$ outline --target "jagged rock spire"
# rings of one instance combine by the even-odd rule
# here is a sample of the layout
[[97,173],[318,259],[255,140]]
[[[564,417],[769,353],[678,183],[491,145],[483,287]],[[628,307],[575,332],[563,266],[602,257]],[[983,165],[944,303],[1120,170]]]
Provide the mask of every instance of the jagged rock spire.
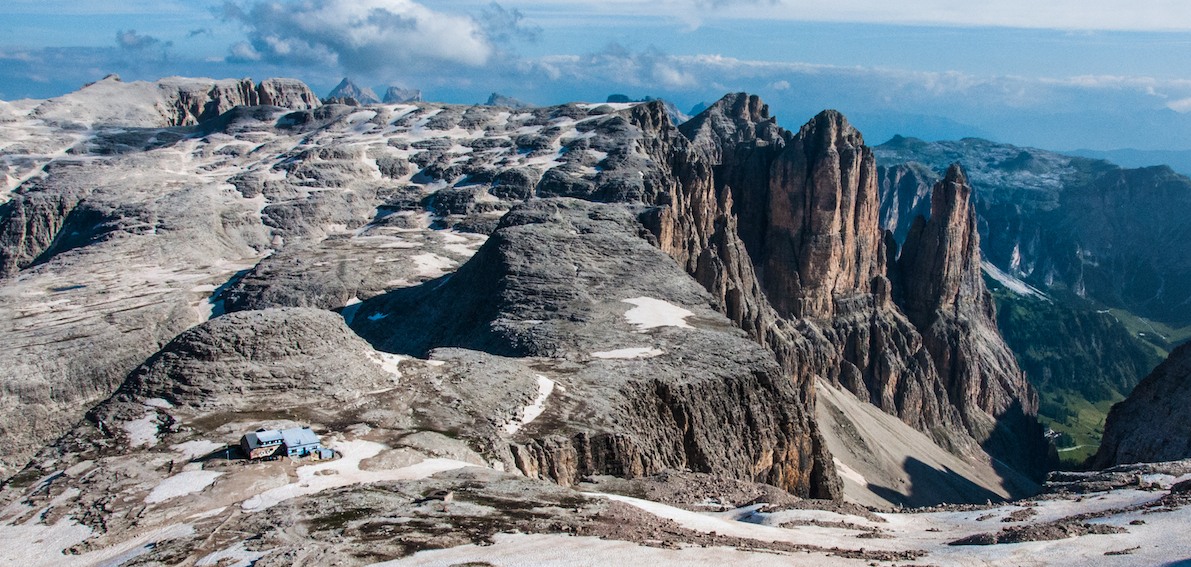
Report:
[[906,275],[903,306],[913,322],[927,324],[937,308],[953,314],[964,303],[972,305],[979,301],[983,287],[980,266],[979,235],[976,228],[975,212],[971,200],[971,189],[961,165],[956,163],[949,167],[943,179],[933,187],[930,219],[916,218],[909,232],[899,263],[902,273]]

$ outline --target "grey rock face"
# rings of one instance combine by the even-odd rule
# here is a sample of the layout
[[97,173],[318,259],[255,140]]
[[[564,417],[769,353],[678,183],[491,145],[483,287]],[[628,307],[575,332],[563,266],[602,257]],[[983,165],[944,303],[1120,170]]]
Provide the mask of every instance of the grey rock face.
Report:
[[130,375],[121,390],[138,398],[162,398],[174,405],[209,411],[216,409],[243,411],[265,407],[282,408],[316,395],[323,399],[356,400],[364,393],[392,386],[394,377],[367,359],[372,349],[348,328],[340,315],[320,309],[289,308],[233,313],[216,318],[182,333]]
[[1191,399],[1191,346],[1184,344],[1178,348],[1149,375],[1140,382],[1127,399],[1113,406],[1106,420],[1104,433],[1099,450],[1089,463],[1095,470],[1125,464],[1181,460],[1191,458],[1191,418],[1186,411]]
[[[706,292],[667,255],[644,240],[648,234],[629,208],[565,199],[537,199],[510,211],[480,251],[454,274],[441,281],[394,292],[363,304],[352,327],[384,351],[420,355],[439,345],[461,346],[503,355],[560,358],[581,364],[565,381],[568,401],[545,421],[535,421],[512,449],[517,466],[525,473],[571,484],[586,473],[636,477],[679,466],[739,478],[766,481],[801,495],[833,496],[839,492],[833,469],[813,470],[824,458],[794,383],[784,378],[770,353],[741,336],[731,324],[709,308]],[[692,328],[666,326],[643,334],[632,330],[626,299],[690,313]],[[742,410],[752,416],[747,424],[728,417]],[[669,408],[660,415],[638,409],[651,406]]]
[[[1084,297],[1180,328],[1191,322],[1191,290],[1188,286],[1191,264],[1184,248],[1169,243],[1185,240],[1188,231],[1186,215],[1179,214],[1191,201],[1191,180],[1164,167],[1124,169],[1105,161],[1069,156],[1032,148],[1023,148],[971,138],[953,142],[931,142],[899,137],[873,149],[891,182],[898,164],[917,162],[935,174],[916,181],[903,175],[898,182],[901,203],[919,199],[952,163],[961,163],[974,190],[983,258],[1005,272],[1045,291],[1050,285],[1060,285]],[[887,226],[906,226],[914,217],[894,218],[893,211],[882,217]]]
[[496,93],[492,93],[485,104],[489,106],[497,106],[515,109],[530,108],[534,106],[534,105],[521,101],[515,98],[509,97]]
[[931,205],[931,189],[940,177],[928,168],[916,162],[878,166],[878,177],[880,188],[880,226],[891,232],[896,243],[903,243],[914,219],[919,216],[929,217]]

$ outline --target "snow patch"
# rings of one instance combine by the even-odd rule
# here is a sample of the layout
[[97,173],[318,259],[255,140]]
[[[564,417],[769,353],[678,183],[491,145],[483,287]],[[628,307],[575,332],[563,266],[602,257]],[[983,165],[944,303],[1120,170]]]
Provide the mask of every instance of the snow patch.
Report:
[[[226,567],[249,567],[257,561],[272,551],[272,549],[256,552],[246,550],[244,542],[242,541],[235,546],[219,551],[214,552],[203,557],[196,563],[196,567],[201,567],[220,564]],[[226,560],[235,562],[224,563],[220,563]]]
[[157,485],[143,501],[150,504],[162,502],[166,500],[187,495],[201,491],[214,483],[215,479],[223,474],[221,472],[199,470],[183,472],[171,477],[167,478]]
[[514,434],[518,431],[525,425],[531,422],[541,415],[545,409],[545,403],[555,388],[555,382],[541,375],[536,375],[539,389],[538,395],[533,404],[527,406],[522,410],[520,418],[511,421],[503,426],[504,431],[510,435]]
[[228,445],[205,440],[195,440],[173,445],[170,448],[178,452],[182,453],[185,458],[192,459],[209,454]]
[[155,411],[150,410],[146,412],[145,416],[139,419],[127,422],[122,427],[126,432],[130,440],[130,447],[134,448],[142,446],[149,448],[156,446],[158,442],[158,427],[159,423]]
[[837,458],[833,457],[834,463],[837,469],[838,474],[842,477],[853,481],[862,486],[867,486],[868,483],[864,476],[849,467]]
[[298,481],[268,490],[244,501],[241,506],[245,511],[252,512],[263,510],[286,500],[344,486],[395,480],[418,480],[444,471],[477,466],[470,463],[448,459],[428,459],[411,466],[397,469],[377,471],[363,471],[358,468],[361,461],[375,456],[387,447],[383,444],[361,440],[332,443],[331,447],[344,455],[340,459],[297,468]]
[[38,524],[39,514],[26,523],[18,525],[0,525],[0,549],[4,550],[0,555],[0,567],[63,567],[109,565],[121,565],[133,558],[150,551],[155,542],[187,536],[195,532],[189,524],[176,524],[164,527],[114,545],[79,555],[67,555],[64,551],[91,536],[93,532],[90,528],[79,524],[69,517],[60,518],[54,525]]
[[662,300],[646,297],[623,299],[622,302],[637,306],[627,311],[624,315],[630,324],[637,325],[639,331],[643,331],[657,327],[670,326],[689,329],[693,327],[686,323],[685,318],[692,316],[692,312]]
[[410,256],[415,263],[415,270],[417,270],[418,275],[432,278],[437,277],[442,275],[456,263],[453,260],[431,253]]
[[1044,293],[1019,279],[1001,270],[988,261],[982,261],[981,265],[983,269],[988,275],[1011,291],[1021,296],[1031,296],[1040,298],[1049,301],[1049,297]]
[[594,352],[590,355],[595,358],[608,359],[623,359],[652,358],[664,354],[663,350],[649,347],[637,347],[633,348],[627,348],[608,351]]
[[399,369],[399,363],[404,359],[409,358],[404,356],[378,351],[373,351],[367,354],[370,361],[381,366],[384,371],[392,375],[394,384],[396,384],[402,375]]
[[143,405],[155,408],[166,409],[174,408],[173,405],[168,401],[161,398],[152,398],[142,401]]

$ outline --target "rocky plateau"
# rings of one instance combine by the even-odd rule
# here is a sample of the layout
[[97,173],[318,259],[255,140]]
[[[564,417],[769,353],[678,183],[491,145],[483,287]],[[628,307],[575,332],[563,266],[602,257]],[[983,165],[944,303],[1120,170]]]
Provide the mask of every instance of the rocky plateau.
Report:
[[[126,83],[111,77],[54,100],[11,102],[0,120],[0,165],[5,173],[0,221],[0,404],[1,465],[0,562],[24,565],[416,565],[560,563],[586,556],[616,563],[1019,564],[1024,557],[1096,565],[1112,556],[1152,563],[1184,558],[1189,548],[1168,536],[1189,520],[1186,462],[1047,478],[1056,456],[1037,419],[1039,398],[1002,336],[983,272],[990,237],[978,165],[882,167],[890,146],[872,149],[839,112],[824,111],[795,132],[781,128],[758,97],[733,93],[677,126],[664,102],[574,103],[549,107],[441,104],[391,88],[385,103],[346,80],[324,100],[297,81],[181,79]],[[248,461],[235,446],[245,431],[309,425],[337,455],[331,460]],[[1141,385],[1168,391],[1177,359]],[[1151,453],[1136,459],[1176,461],[1187,454]]]

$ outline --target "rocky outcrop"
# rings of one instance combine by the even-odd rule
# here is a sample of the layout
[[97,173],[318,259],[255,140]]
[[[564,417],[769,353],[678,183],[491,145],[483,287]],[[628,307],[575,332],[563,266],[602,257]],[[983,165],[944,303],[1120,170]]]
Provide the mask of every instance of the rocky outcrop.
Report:
[[[456,273],[442,280],[366,301],[354,319],[353,328],[383,351],[420,355],[440,345],[460,346],[508,356],[540,356],[571,361],[573,374],[566,379],[567,394],[580,402],[527,426],[511,448],[518,467],[526,473],[568,484],[589,473],[636,477],[675,467],[770,483],[800,495],[838,497],[839,483],[795,382],[787,379],[769,351],[742,337],[732,324],[710,308],[708,295],[673,259],[647,241],[648,233],[630,209],[622,205],[602,205],[567,199],[538,199],[510,211],[480,251]],[[641,320],[627,311],[639,304],[660,315]]]
[[319,309],[290,308],[237,312],[213,319],[181,334],[128,376],[121,391],[139,398],[162,398],[174,405],[206,410],[217,409],[243,411],[266,407],[281,408],[294,405],[313,395],[345,401],[358,399],[363,393],[392,386],[395,377],[367,358],[374,355],[368,344],[354,334],[336,313]]
[[108,126],[128,128],[157,128],[195,125],[215,118],[237,106],[269,105],[298,110],[314,108],[320,105],[317,98],[304,83],[291,79],[268,79],[257,85],[250,79],[228,79],[220,80],[167,77],[151,83],[142,81],[124,83],[114,74],[77,91],[46,101],[33,110],[32,115],[54,123],[85,123],[97,128]]
[[1099,450],[1089,463],[1093,469],[1101,469],[1123,464],[1163,462],[1191,458],[1191,416],[1187,412],[1191,399],[1191,342],[1179,347],[1161,364],[1137,385],[1127,399],[1113,406],[1105,422],[1103,436]]
[[[66,191],[45,187],[40,179],[18,189],[9,201],[0,205],[0,278],[11,277],[20,270],[33,264],[53,245],[69,215],[89,190],[83,186],[72,186]],[[53,169],[61,169],[57,164]]]
[[344,78],[327,96],[328,99],[352,99],[362,104],[379,104],[381,101],[371,89],[366,87],[361,88],[348,78]]
[[[1019,397],[1026,429],[1038,404],[987,314],[982,314],[980,345],[993,345],[979,352],[965,351],[967,363],[956,369],[953,355],[942,346],[959,338],[940,331],[928,333],[932,320],[908,318],[891,299],[899,271],[894,264],[896,244],[881,232],[876,162],[857,131],[839,114],[827,110],[794,134],[779,130],[758,98],[740,94],[727,96],[680,128],[693,145],[714,163],[712,185],[717,188],[718,224],[738,230],[739,258],[750,258],[752,266],[721,262],[714,277],[695,275],[701,282],[734,281],[733,290],[752,290],[753,324],[765,329],[749,333],[772,346],[796,378],[808,384],[817,377],[843,387],[925,433],[937,443],[960,455],[979,455],[976,442],[988,439],[991,421],[963,420],[963,402],[948,394],[948,380],[960,375],[979,384],[987,378],[971,365],[1008,368],[1004,371],[982,370],[1007,384],[988,386],[998,399],[1013,401]],[[931,311],[943,302],[967,311],[984,293],[978,258],[968,257],[976,248],[948,240],[944,247],[954,262],[943,266],[919,292]],[[1013,464],[1035,473],[1043,466],[1034,455]],[[1041,430],[1021,434],[1041,443]],[[740,304],[725,293],[725,305]],[[938,210],[948,214],[948,203],[939,203]],[[960,297],[961,286],[973,287]]]
[[299,80],[283,78],[272,78],[262,81],[256,88],[259,105],[274,106],[296,110],[300,110],[316,108],[321,104],[318,97],[309,87]]
[[870,293],[873,279],[884,274],[884,254],[882,234],[877,222],[879,210],[874,157],[859,134],[838,112],[825,111],[806,124],[778,157],[771,169],[768,206],[769,222],[762,255],[755,259],[764,271],[761,279],[772,302],[782,316],[798,318],[827,318],[839,313],[837,297]]
[[384,104],[397,104],[417,102],[422,102],[423,100],[420,89],[410,89],[394,87],[388,87],[385,93],[383,100]]
[[514,109],[531,108],[536,106],[511,97],[492,92],[484,105],[491,106],[496,106]]
[[931,219],[915,218],[898,261],[897,299],[919,331],[953,406],[959,410],[966,430],[994,456],[1028,474],[1040,479],[1048,464],[1048,448],[1041,436],[1041,427],[1036,421],[1039,398],[997,330],[995,310],[983,280],[975,211],[971,202],[972,190],[958,163],[949,168],[945,177],[932,190]]

